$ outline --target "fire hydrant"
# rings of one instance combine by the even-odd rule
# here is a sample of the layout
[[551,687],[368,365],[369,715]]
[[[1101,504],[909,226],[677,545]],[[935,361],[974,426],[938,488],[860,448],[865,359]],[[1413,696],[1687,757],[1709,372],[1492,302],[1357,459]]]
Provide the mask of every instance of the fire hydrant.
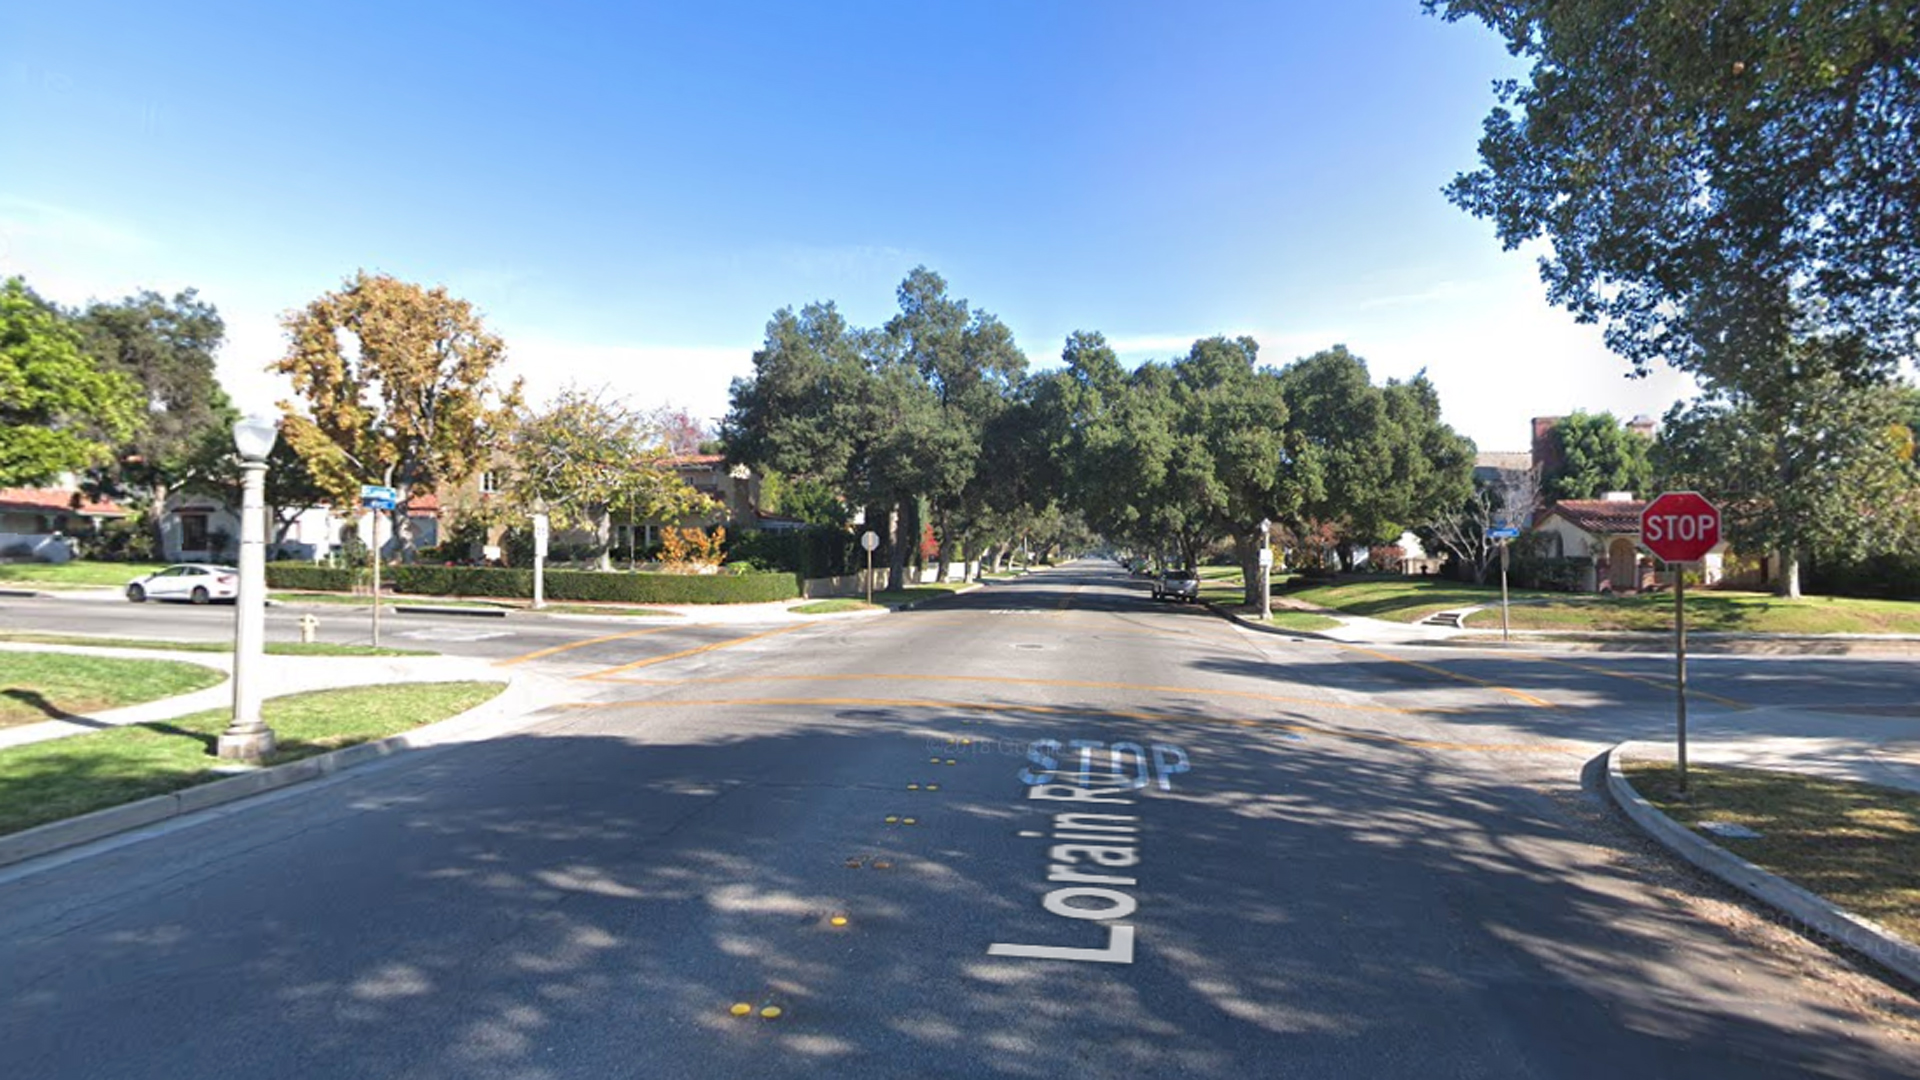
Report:
[[300,642],[305,643],[313,643],[316,639],[319,621],[313,613],[307,613],[302,615],[298,622],[300,630]]

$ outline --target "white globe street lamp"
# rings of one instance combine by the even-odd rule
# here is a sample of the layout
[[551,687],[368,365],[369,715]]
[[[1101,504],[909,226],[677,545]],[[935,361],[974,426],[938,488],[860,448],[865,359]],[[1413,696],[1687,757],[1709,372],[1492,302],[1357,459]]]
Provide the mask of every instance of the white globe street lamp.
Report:
[[1261,621],[1271,622],[1272,521],[1264,516],[1259,525],[1262,541],[1262,545],[1258,556],[1261,578]]
[[264,495],[266,461],[278,437],[278,420],[256,415],[235,422],[232,433],[243,471],[239,566],[239,588],[235,606],[235,635],[232,720],[228,729],[219,736],[216,752],[220,758],[257,762],[271,754],[275,744],[274,734],[261,718],[261,691],[257,675],[264,644],[265,575],[264,571],[266,530]]

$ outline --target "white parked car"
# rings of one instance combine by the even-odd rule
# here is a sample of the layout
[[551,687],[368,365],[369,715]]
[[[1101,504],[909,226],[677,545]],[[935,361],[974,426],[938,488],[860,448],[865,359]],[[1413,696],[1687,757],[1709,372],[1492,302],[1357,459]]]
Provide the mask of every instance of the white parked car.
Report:
[[180,564],[136,579],[128,584],[125,591],[128,600],[138,603],[150,598],[158,600],[167,599],[187,600],[198,605],[215,600],[233,600],[237,597],[239,576],[237,569],[225,566],[205,564]]

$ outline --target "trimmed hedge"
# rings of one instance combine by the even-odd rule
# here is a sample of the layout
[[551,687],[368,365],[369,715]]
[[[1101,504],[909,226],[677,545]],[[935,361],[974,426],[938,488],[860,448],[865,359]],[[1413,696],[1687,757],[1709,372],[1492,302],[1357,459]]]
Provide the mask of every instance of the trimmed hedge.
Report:
[[[764,573],[697,575],[559,570],[545,572],[545,596],[556,601],[602,601],[643,604],[654,603],[737,603],[779,601],[799,596],[797,580],[789,573]],[[533,574],[529,569],[414,565],[391,567],[386,574],[396,592],[418,595],[531,598]]]
[[351,592],[367,571],[364,567],[332,567],[306,562],[271,562],[266,565],[266,579],[269,588],[312,591]]

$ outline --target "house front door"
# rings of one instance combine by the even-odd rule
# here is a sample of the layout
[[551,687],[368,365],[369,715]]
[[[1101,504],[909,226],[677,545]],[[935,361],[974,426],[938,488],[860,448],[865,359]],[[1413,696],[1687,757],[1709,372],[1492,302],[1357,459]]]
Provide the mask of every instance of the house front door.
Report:
[[1609,543],[1608,555],[1609,587],[1615,594],[1635,591],[1639,588],[1638,553],[1634,544],[1625,538],[1616,538]]

